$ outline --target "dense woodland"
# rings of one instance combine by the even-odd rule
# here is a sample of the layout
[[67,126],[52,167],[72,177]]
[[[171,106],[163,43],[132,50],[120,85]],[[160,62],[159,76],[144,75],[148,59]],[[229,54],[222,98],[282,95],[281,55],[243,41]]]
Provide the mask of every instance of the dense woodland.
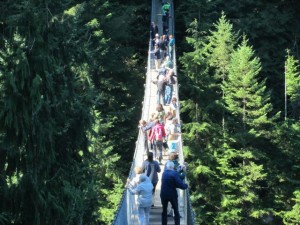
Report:
[[[69,0],[19,1],[3,0],[0,5],[0,218],[0,224],[32,225],[97,224],[110,224],[118,205],[131,164],[138,132],[136,123],[140,118],[144,89],[146,59],[149,34],[151,1],[97,0],[83,1]],[[188,177],[197,224],[247,225],[268,224],[300,224],[300,74],[299,69],[300,47],[300,2],[295,0],[254,1],[216,0],[175,0],[175,32],[180,90],[181,117],[183,124],[185,157],[189,164]]]

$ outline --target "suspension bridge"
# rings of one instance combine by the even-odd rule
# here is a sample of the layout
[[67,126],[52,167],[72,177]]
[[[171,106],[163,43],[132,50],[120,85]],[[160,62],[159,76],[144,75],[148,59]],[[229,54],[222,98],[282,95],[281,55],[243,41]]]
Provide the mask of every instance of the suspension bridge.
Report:
[[[148,121],[151,113],[155,111],[156,105],[156,100],[157,86],[150,81],[152,80],[156,80],[157,74],[155,68],[153,55],[151,53],[151,41],[149,38],[149,51],[148,55],[144,97],[141,119]],[[114,225],[138,225],[138,217],[137,208],[134,195],[130,194],[128,190],[125,189],[113,222]],[[180,223],[182,225],[195,225],[195,217],[191,207],[189,192],[188,190],[180,190],[178,199],[180,215],[181,216]],[[161,220],[162,206],[160,200],[160,191],[161,183],[160,183],[162,172],[159,175],[159,181],[156,187],[156,190],[154,198],[154,207],[151,208],[150,215],[150,225],[156,225],[161,224]],[[142,132],[140,132],[137,139],[135,151],[129,175],[129,179],[135,176],[134,169],[135,166],[141,166],[143,162],[147,157],[144,153],[143,136]],[[153,21],[158,25],[159,33],[162,34],[162,0],[151,0],[151,20],[149,23]],[[169,34],[174,34],[175,29],[174,18],[174,6],[173,1],[169,1],[171,6],[170,10],[169,27],[168,26]],[[183,143],[181,138],[179,138],[178,143],[179,159],[179,163],[183,164],[184,160],[183,149]],[[181,75],[177,73],[176,58],[176,47],[174,47],[173,58],[174,71],[177,76]],[[178,88],[179,87],[178,82],[174,85],[173,94],[177,99],[179,104]],[[168,153],[163,152],[163,158],[161,168],[164,172],[164,165],[168,158]],[[178,106],[176,114],[179,122],[180,120],[180,103]],[[174,221],[173,217],[168,217],[168,224],[173,225]],[[164,106],[165,111],[169,111],[168,106]]]

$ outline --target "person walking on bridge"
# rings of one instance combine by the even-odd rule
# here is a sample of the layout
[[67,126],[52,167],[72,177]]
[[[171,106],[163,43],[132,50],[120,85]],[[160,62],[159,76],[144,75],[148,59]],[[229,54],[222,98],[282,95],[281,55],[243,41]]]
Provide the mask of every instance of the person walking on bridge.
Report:
[[155,43],[154,48],[154,50],[149,52],[152,54],[154,54],[155,69],[158,73],[159,67],[160,69],[161,57],[160,49],[158,45],[158,44]]
[[165,83],[166,83],[165,88],[165,92],[164,101],[165,99],[164,103],[167,105],[170,105],[173,93],[173,85],[177,83],[176,82],[175,76],[176,76],[173,69],[169,69],[167,73],[165,79]]
[[154,23],[156,22],[151,22],[150,29],[151,46],[151,48],[153,48],[155,43],[155,35],[159,33],[158,26]]
[[165,97],[164,99],[165,93],[165,88],[166,84],[165,77],[163,74],[159,74],[157,80],[151,81],[153,83],[157,85],[157,97],[156,95],[157,100],[157,104],[161,104],[161,101],[164,106],[165,104]]
[[149,219],[150,211],[152,203],[152,194],[153,186],[150,179],[144,174],[141,174],[139,178],[139,183],[136,187],[132,187],[129,182],[126,184],[126,188],[128,188],[129,192],[135,195],[138,195],[137,200],[136,198],[136,203],[138,207],[138,215],[139,225],[149,225]]
[[156,148],[153,152],[154,158],[156,157],[156,150],[157,148],[159,154],[158,158],[160,166],[161,165],[162,157],[163,139],[164,139],[166,135],[164,127],[164,125],[160,123],[158,119],[156,120],[155,121],[155,126],[152,128],[151,133],[149,137],[149,140],[155,140]]
[[188,185],[186,184],[181,180],[178,172],[174,170],[175,165],[172,161],[168,161],[165,166],[166,168],[162,175],[161,182],[161,191],[160,195],[161,201],[163,207],[162,218],[162,225],[167,225],[167,219],[168,221],[167,212],[168,203],[170,202],[174,211],[175,217],[174,216],[175,225],[180,225],[180,218],[178,202],[178,196],[176,188],[178,188],[183,189],[183,190],[188,188]]
[[154,124],[155,123],[151,124],[146,124],[148,123],[144,120],[140,120],[139,123],[139,127],[143,135],[144,145],[144,151],[147,155],[149,153],[148,136],[148,130],[150,130]]
[[[155,194],[156,186],[158,182],[158,173],[162,172],[158,162],[153,159],[153,153],[151,152],[149,152],[147,158],[148,159],[144,161],[142,165],[143,172],[149,177],[151,181],[153,186],[153,190],[152,194],[154,195]],[[154,204],[152,204],[152,207],[154,207]]]
[[173,35],[169,35],[168,51],[168,55],[169,55],[171,61],[173,62],[174,48],[175,43],[175,39]]
[[164,4],[163,2],[162,9],[162,20],[163,34],[168,34],[169,30],[169,18],[170,18],[169,14],[170,8],[171,6],[169,2],[165,2]]

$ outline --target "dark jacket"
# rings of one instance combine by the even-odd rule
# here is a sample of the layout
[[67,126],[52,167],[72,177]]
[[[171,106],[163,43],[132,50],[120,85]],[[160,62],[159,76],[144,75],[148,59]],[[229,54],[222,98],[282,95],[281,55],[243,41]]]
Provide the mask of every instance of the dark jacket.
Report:
[[158,31],[158,27],[155,23],[155,25],[151,24],[150,29],[151,39],[154,39],[155,38],[155,34],[160,33]]
[[157,48],[152,52],[154,53],[154,57],[156,60],[160,60],[161,58],[160,50],[161,49]]
[[153,185],[156,184],[157,184],[158,180],[158,174],[156,174],[161,172],[161,171],[160,167],[157,161],[154,161],[150,162],[147,160],[143,162],[142,167],[144,172],[150,179]]
[[185,189],[187,189],[188,185],[183,182],[180,178],[178,172],[173,170],[165,170],[162,175],[161,183],[161,190],[160,197],[163,199],[177,199],[178,197],[177,193],[176,188]]

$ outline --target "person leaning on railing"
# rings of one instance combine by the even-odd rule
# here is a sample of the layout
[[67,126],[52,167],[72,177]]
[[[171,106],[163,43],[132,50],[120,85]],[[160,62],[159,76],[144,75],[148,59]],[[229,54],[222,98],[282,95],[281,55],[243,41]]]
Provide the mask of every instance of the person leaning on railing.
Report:
[[131,186],[130,182],[127,182],[125,187],[128,188],[128,189],[130,193],[138,196],[136,200],[136,204],[138,207],[138,216],[139,224],[142,225],[149,225],[149,216],[152,203],[152,194],[153,186],[150,179],[144,174],[141,174],[139,178],[139,182],[137,186],[135,187]]
[[139,126],[137,126],[141,129],[143,136],[144,147],[144,151],[147,155],[149,153],[148,136],[148,130],[150,130],[154,125],[154,123],[148,123],[144,120],[140,120],[139,122]]

